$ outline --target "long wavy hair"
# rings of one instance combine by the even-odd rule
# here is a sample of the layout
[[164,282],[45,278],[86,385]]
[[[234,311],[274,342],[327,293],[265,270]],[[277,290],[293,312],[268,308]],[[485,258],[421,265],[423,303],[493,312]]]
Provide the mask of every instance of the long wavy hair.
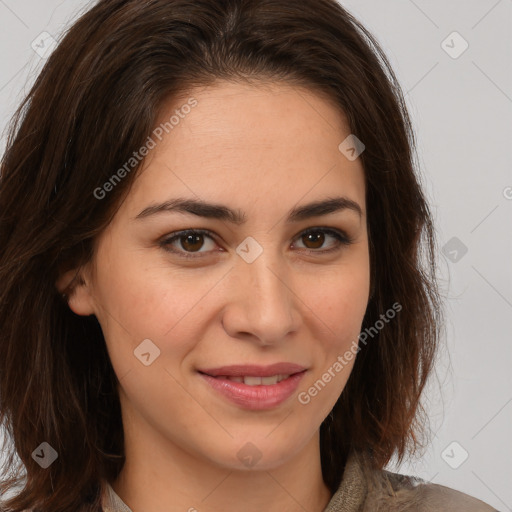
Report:
[[[113,218],[137,174],[140,164],[100,200],[94,195],[149,137],[167,100],[196,86],[208,86],[219,80],[283,82],[303,86],[332,100],[345,115],[351,130],[367,147],[360,156],[365,174],[372,292],[363,321],[363,329],[371,329],[391,305],[398,302],[403,309],[360,350],[345,388],[320,430],[322,476],[333,493],[340,483],[348,455],[353,450],[367,455],[373,466],[382,469],[395,455],[399,461],[423,444],[426,415],[420,397],[433,367],[440,338],[441,301],[436,282],[436,240],[431,214],[420,183],[413,131],[399,84],[376,38],[334,0],[100,0],[79,18],[63,36],[12,119],[0,170],[0,421],[5,430],[2,493],[17,491],[3,506],[10,512],[31,508],[43,512],[100,510],[100,481],[114,481],[124,463],[124,439],[116,377],[109,359],[102,331],[96,318],[74,315],[57,290],[55,282],[64,271],[78,268],[93,257],[95,240]],[[32,454],[45,441],[58,452],[58,461],[43,469]]]

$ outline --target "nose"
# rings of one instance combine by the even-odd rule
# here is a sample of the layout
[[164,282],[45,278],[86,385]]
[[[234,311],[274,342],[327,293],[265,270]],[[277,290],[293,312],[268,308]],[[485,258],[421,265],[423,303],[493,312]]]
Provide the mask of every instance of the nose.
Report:
[[237,338],[252,339],[262,345],[270,345],[279,343],[292,333],[298,329],[300,322],[299,300],[293,288],[293,276],[289,268],[284,262],[280,261],[278,256],[272,257],[269,251],[264,251],[253,263],[248,263],[241,258],[235,260],[235,266],[227,277],[229,284],[226,290],[228,300],[223,312],[222,322],[225,330],[232,337]]

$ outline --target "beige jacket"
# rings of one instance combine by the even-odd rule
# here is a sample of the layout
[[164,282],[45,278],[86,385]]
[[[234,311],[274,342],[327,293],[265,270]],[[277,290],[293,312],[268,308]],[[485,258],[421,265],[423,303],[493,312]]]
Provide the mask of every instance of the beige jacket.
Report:
[[[323,512],[448,512],[498,512],[490,506],[479,500],[468,495],[447,487],[436,484],[428,483],[420,479],[384,471],[370,471],[353,455],[348,460],[340,486]],[[102,505],[104,512],[132,512],[130,508],[125,504],[108,483],[104,482],[104,488],[102,496]]]

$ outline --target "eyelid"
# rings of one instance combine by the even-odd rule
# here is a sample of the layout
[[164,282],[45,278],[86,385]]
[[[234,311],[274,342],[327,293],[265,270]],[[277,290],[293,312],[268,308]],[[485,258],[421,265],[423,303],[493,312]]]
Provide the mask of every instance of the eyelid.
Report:
[[[345,230],[326,226],[315,226],[306,229],[298,233],[293,240],[295,240],[311,233],[324,233],[336,239],[336,245],[329,249],[301,249],[301,252],[305,252],[308,254],[325,255],[340,250],[344,247],[351,245],[355,240],[347,234]],[[162,238],[159,243],[162,248],[166,251],[179,256],[185,259],[195,259],[204,257],[213,252],[220,252],[218,251],[210,251],[191,253],[184,251],[176,251],[168,248],[172,243],[181,237],[191,234],[198,234],[207,236],[216,242],[218,236],[210,230],[201,228],[190,228],[170,233]]]

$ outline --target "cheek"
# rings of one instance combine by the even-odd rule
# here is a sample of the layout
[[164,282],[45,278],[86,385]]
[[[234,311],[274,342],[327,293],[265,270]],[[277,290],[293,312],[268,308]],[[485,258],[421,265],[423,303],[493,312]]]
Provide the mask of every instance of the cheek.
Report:
[[[119,244],[120,249],[114,254],[105,252],[97,271],[96,280],[98,284],[95,290],[95,298],[106,314],[114,317],[128,333],[136,337],[161,337],[174,328],[187,323],[187,316],[199,302],[201,298],[215,283],[206,277],[197,280],[197,274],[188,270],[171,269],[164,260],[147,254],[140,250],[125,249]],[[108,263],[110,261],[117,261],[115,266]]]
[[[211,295],[219,279],[218,275],[205,273],[199,274],[190,270],[172,271],[162,263],[150,265],[135,255],[131,258],[118,259],[119,264],[115,268],[108,266],[98,268],[98,281],[101,285],[96,294],[101,307],[100,320],[113,366],[119,378],[134,370],[139,373],[143,367],[136,354],[148,352],[142,347],[148,347],[151,361],[156,354],[155,362],[151,364],[151,373],[155,374],[155,368],[161,365],[171,369],[180,363],[204,335],[202,329],[206,328],[208,319],[213,308]],[[161,378],[170,378],[165,373]]]
[[330,328],[333,333],[352,334],[360,329],[367,305],[369,294],[369,271],[364,262],[364,257],[360,265],[347,265],[337,269],[332,269],[324,274],[320,273],[315,276],[314,283],[309,285],[310,298],[306,301],[316,315]]
[[304,406],[312,418],[323,420],[335,404],[344,389],[353,367],[358,353],[358,340],[367,304],[369,279],[365,270],[362,267],[359,271],[347,272],[338,272],[329,279],[318,279],[317,284],[321,292],[316,293],[310,305],[315,314],[311,317],[316,326],[313,333],[317,333],[315,346],[313,347],[315,364],[312,374],[304,384],[297,397],[300,407]]

